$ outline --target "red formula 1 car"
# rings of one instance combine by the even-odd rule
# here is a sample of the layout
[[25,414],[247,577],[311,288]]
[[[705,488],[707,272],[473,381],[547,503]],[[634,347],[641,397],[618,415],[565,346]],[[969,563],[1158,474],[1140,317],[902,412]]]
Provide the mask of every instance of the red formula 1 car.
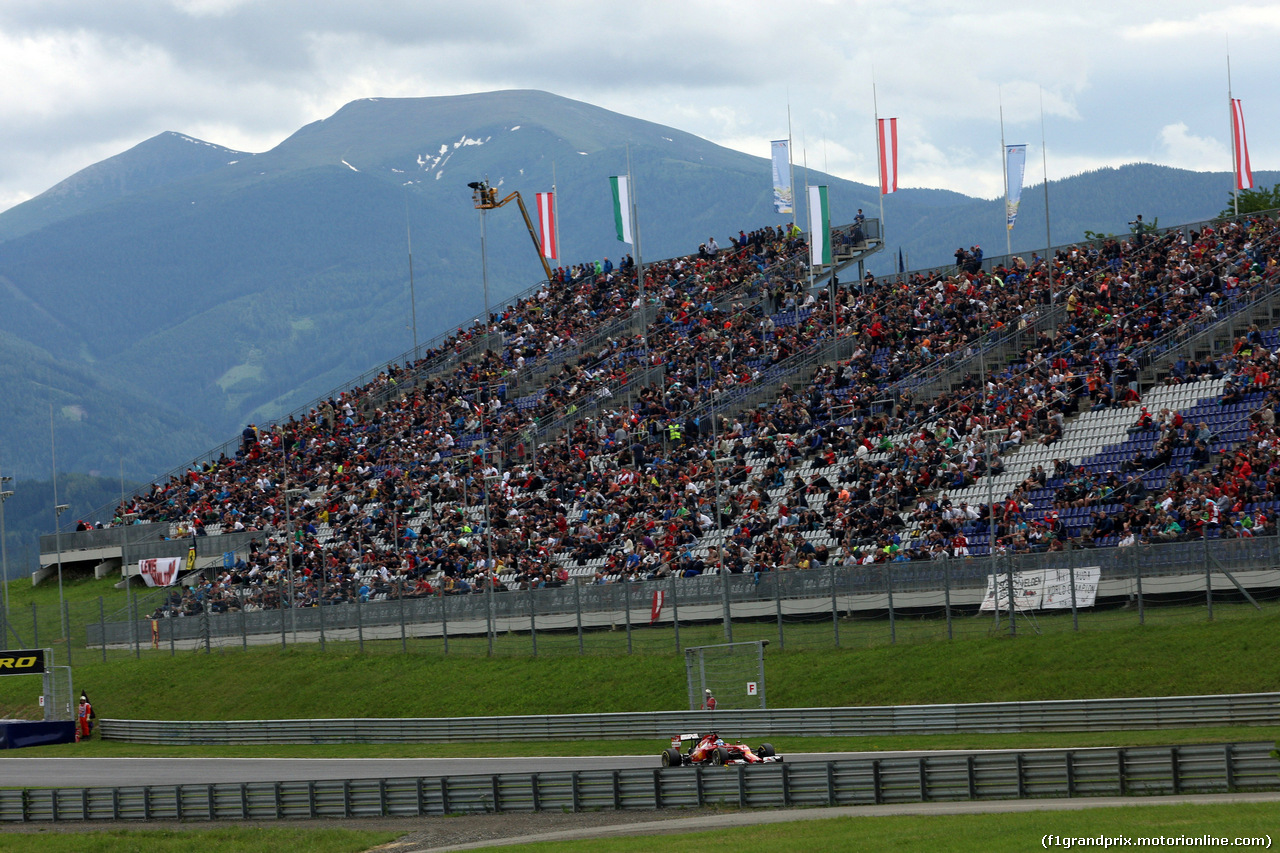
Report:
[[[754,750],[742,743],[728,743],[719,737],[716,731],[705,734],[685,734],[672,738],[671,747],[663,751],[661,758],[663,767],[710,764],[715,766],[782,762],[783,758],[775,753],[772,743],[764,743]],[[688,752],[682,752],[681,747],[688,740],[689,746]]]

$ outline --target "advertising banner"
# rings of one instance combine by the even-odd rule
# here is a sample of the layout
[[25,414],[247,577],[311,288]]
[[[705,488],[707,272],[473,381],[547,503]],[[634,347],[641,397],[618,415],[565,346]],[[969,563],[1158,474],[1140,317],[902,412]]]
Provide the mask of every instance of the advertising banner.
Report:
[[47,672],[45,657],[45,652],[42,648],[32,650],[9,650],[0,652],[0,675],[20,675],[42,673]]
[[152,558],[138,561],[138,573],[143,579],[146,585],[152,587],[169,586],[174,584],[185,562],[184,558]]
[[[1014,605],[1019,612],[1039,609],[1071,609],[1071,569],[1041,569],[1013,573]],[[1074,573],[1077,608],[1095,606],[1100,575],[1100,566],[1075,568]],[[997,579],[987,577],[987,592],[980,607],[981,611],[991,612],[996,606],[1002,611],[1009,611],[1009,574],[1002,571]]]

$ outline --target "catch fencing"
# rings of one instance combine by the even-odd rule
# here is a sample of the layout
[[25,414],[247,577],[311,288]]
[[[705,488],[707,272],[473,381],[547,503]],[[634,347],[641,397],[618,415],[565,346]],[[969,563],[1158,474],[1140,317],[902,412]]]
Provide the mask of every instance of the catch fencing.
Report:
[[425,743],[564,740],[624,738],[666,740],[678,733],[714,729],[735,737],[848,737],[954,733],[1056,732],[1280,725],[1280,693],[897,706],[642,712],[629,713],[385,719],[369,718],[225,721],[101,720],[102,739],[140,743],[180,745],[221,744]]
[[665,768],[352,780],[10,790],[0,791],[0,823],[26,823],[92,820],[266,820],[443,815],[470,813],[694,808],[708,806],[752,808],[861,806],[875,804],[1062,797],[1144,796],[1275,790],[1280,787],[1280,764],[1271,754],[1271,744],[1250,744],[1008,752],[977,752],[841,761],[785,763],[749,766]]
[[[680,653],[686,646],[769,639],[774,648],[811,649],[1036,632],[1057,632],[1221,618],[1248,618],[1280,598],[1280,536],[1003,556],[823,567],[721,576],[715,574],[632,583],[597,583],[584,576],[563,586],[492,593],[413,597],[407,585],[393,584],[373,600],[288,609],[255,609],[254,599],[266,592],[289,601],[288,587],[246,589],[220,613],[199,612],[167,617],[155,610],[173,590],[153,590],[107,601],[67,602],[62,614],[55,605],[12,612],[5,634],[12,643],[34,646],[69,635],[69,664],[87,655],[98,657],[238,649],[256,645],[306,643],[384,653],[479,654],[583,654]],[[1053,570],[1069,573],[1087,569],[1100,571],[1096,605],[1023,612],[1011,623],[1006,612],[979,611],[992,577]]]

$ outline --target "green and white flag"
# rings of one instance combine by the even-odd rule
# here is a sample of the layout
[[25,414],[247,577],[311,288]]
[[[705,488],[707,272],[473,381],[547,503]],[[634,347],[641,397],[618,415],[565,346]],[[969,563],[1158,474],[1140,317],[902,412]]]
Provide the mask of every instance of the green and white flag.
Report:
[[630,244],[634,245],[631,229],[631,223],[630,219],[631,205],[628,176],[611,176],[610,180],[613,199],[615,226],[618,240]]
[[833,263],[830,233],[830,218],[828,202],[828,186],[808,186],[808,200],[811,240],[811,266],[827,266]]

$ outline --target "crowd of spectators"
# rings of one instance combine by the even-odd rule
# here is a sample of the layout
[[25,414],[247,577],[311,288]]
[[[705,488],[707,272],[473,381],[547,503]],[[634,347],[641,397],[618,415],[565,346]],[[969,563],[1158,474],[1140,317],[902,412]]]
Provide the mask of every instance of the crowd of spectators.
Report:
[[[1271,514],[1246,511],[1249,503],[1278,497],[1276,360],[1253,330],[1228,357],[1208,362],[1176,360],[1168,365],[1170,383],[1231,375],[1235,394],[1263,392],[1248,443],[1229,454],[1174,413],[1142,412],[1138,373],[1169,338],[1215,320],[1277,282],[1277,223],[1257,218],[1190,232],[1075,247],[985,270],[969,256],[956,268],[808,291],[800,236],[769,227],[738,236],[732,246],[646,266],[643,294],[630,261],[559,269],[554,281],[407,364],[268,430],[246,429],[239,452],[196,467],[121,504],[116,523],[165,522],[190,535],[246,529],[263,533],[240,565],[164,604],[163,613],[281,606],[281,577],[292,577],[292,606],[565,584],[569,567],[594,565],[599,583],[697,574],[715,567],[733,572],[969,556],[973,534],[995,527],[997,550],[1030,551],[1213,535],[1248,536],[1275,531]],[[1160,430],[1154,452],[1101,482],[1061,460],[989,506],[950,502],[945,495],[1001,471],[1004,455],[1026,444],[1056,445],[1078,411],[1132,407],[1135,429]],[[770,403],[743,411],[719,401],[836,338],[849,341],[851,357],[821,364],[782,384]],[[970,357],[1015,331],[1028,344],[1015,356],[964,371],[951,390],[916,400],[916,378],[941,360]],[[1056,509],[1108,507],[1082,527],[1030,511],[1029,493],[1053,485]],[[1173,473],[1161,493],[1149,494],[1140,473],[1159,469],[1181,447],[1192,447],[1193,470]],[[570,427],[548,443],[525,443],[535,425],[559,418]],[[989,468],[984,432],[1006,430]],[[642,307],[657,318],[635,329]]]

